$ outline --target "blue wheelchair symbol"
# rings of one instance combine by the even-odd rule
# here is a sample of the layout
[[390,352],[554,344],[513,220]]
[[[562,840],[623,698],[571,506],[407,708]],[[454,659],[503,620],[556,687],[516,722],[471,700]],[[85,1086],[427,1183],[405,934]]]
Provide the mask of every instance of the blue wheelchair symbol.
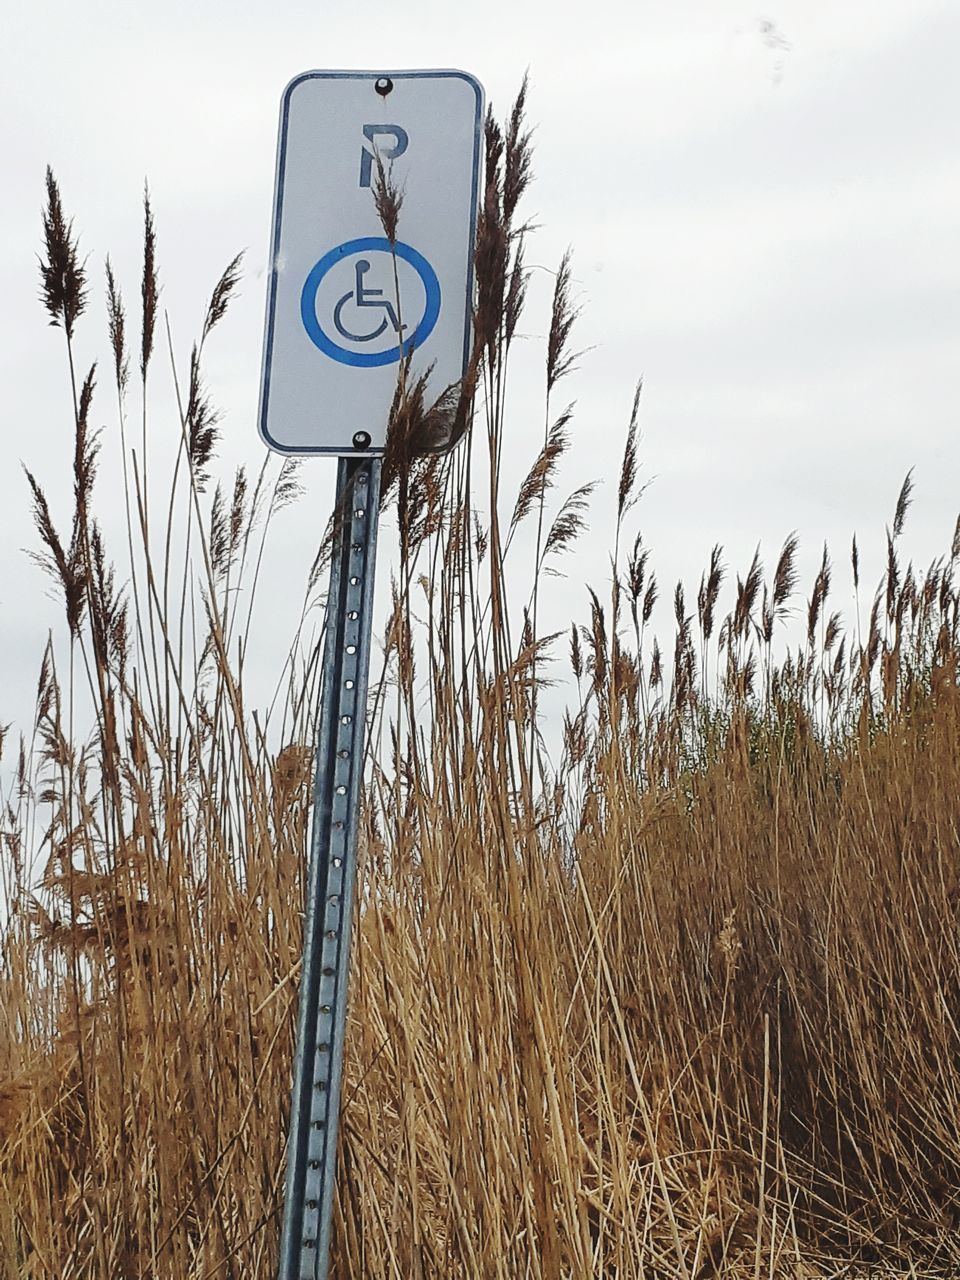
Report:
[[[370,268],[370,262],[366,259],[359,259],[356,264],[355,273],[355,290],[344,294],[338,301],[334,310],[334,325],[340,335],[350,341],[359,342],[371,341],[381,335],[390,323],[395,331],[399,334],[408,327],[400,322],[392,303],[383,298],[383,289],[366,288],[363,283],[363,278]],[[342,315],[345,305],[353,298],[358,308],[380,308],[386,312],[377,328],[368,333],[362,334],[353,333],[342,324]]]
[[[441,289],[435,272],[424,256],[407,244],[397,242],[393,245],[384,237],[362,237],[342,244],[326,253],[309,272],[301,293],[301,319],[309,339],[325,354],[338,362],[357,367],[377,367],[396,362],[424,343],[435,327],[441,309]],[[339,298],[330,314],[331,328],[349,347],[330,336],[317,317],[317,295],[321,283],[331,269],[353,255],[380,254],[395,255],[409,264],[418,274],[424,287],[425,299],[423,314],[413,332],[403,337],[409,326],[401,321],[394,306],[381,289],[367,286],[363,279],[372,268],[369,256],[359,257],[354,265],[353,288]],[[397,335],[397,344],[381,351],[362,350],[362,345],[381,337],[389,328]],[[389,263],[389,278],[393,280],[393,265]]]

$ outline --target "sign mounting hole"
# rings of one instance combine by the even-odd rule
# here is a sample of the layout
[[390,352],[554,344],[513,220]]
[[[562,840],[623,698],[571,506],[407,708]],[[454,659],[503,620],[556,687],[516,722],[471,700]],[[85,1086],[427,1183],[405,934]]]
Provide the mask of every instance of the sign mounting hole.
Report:
[[388,77],[379,77],[375,83],[375,90],[380,97],[385,97],[390,94],[394,86],[392,79]]

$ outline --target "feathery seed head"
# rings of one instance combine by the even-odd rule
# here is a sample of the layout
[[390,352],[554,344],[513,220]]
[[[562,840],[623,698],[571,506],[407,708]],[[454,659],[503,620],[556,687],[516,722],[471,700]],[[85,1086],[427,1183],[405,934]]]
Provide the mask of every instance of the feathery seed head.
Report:
[[59,188],[50,166],[46,170],[47,204],[42,214],[45,256],[40,259],[41,283],[41,298],[55,326],[63,326],[68,340],[72,338],[76,321],[86,308],[87,291],[85,266],[79,259],[78,239],[73,236],[72,220],[68,221],[64,215]]

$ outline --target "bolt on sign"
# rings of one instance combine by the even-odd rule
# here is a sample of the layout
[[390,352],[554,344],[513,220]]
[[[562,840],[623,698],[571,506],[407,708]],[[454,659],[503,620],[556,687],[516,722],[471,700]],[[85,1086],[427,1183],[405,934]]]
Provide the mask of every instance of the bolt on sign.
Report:
[[[282,97],[259,419],[260,435],[271,448],[286,454],[376,456],[382,453],[401,360],[409,361],[408,378],[429,374],[428,391],[436,397],[463,378],[470,352],[473,269],[484,104],[482,88],[474,77],[458,70],[392,72],[310,71],[290,82]],[[390,243],[373,199],[381,167],[402,198],[395,240]]]

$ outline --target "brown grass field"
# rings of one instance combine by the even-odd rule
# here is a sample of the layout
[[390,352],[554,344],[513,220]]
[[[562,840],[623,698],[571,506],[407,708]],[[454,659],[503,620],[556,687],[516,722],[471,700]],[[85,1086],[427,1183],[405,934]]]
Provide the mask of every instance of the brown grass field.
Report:
[[[799,595],[793,538],[768,576],[758,558],[728,589],[718,547],[694,602],[676,588],[673,652],[651,634],[657,583],[637,526],[639,395],[620,462],[612,572],[565,633],[544,635],[540,586],[584,531],[591,486],[554,500],[571,426],[556,391],[575,365],[569,262],[559,268],[549,329],[543,445],[517,495],[500,492],[507,368],[527,290],[521,206],[532,160],[522,94],[503,126],[488,121],[474,358],[464,387],[427,409],[422,386],[400,383],[384,467],[384,500],[399,530],[399,553],[379,578],[393,605],[372,679],[333,1275],[370,1280],[642,1280],[960,1276],[960,982],[959,540],[924,573],[904,564],[898,547],[912,492],[905,481],[888,535],[886,570],[874,596],[861,586],[856,543],[849,564],[863,614],[849,622],[830,610],[834,571],[827,555],[807,597]],[[276,512],[298,494],[295,463],[212,484],[218,421],[202,379],[205,342],[226,314],[241,268],[235,259],[218,283],[182,389],[181,449],[168,491],[146,486],[149,376],[158,363],[158,274],[149,201],[137,345],[109,265],[107,296],[118,449],[123,453],[128,538],[114,559],[96,518],[98,437],[89,424],[98,377],[73,368],[90,281],[51,174],[44,221],[43,300],[66,341],[72,381],[73,515],[59,533],[39,479],[29,475],[40,558],[65,607],[65,641],[42,652],[34,725],[1,741],[12,784],[0,822],[0,1277],[4,1280],[233,1280],[274,1275],[279,1237],[320,648],[295,636],[281,697],[268,716],[248,705],[242,669],[264,543]],[[573,694],[563,721],[542,709],[547,683],[563,673]],[[449,455],[418,455],[425,438],[468,430],[470,438]],[[789,612],[803,635],[786,653],[776,639]],[[325,580],[323,547],[307,582],[310,603]],[[515,558],[520,526],[534,564]]]

